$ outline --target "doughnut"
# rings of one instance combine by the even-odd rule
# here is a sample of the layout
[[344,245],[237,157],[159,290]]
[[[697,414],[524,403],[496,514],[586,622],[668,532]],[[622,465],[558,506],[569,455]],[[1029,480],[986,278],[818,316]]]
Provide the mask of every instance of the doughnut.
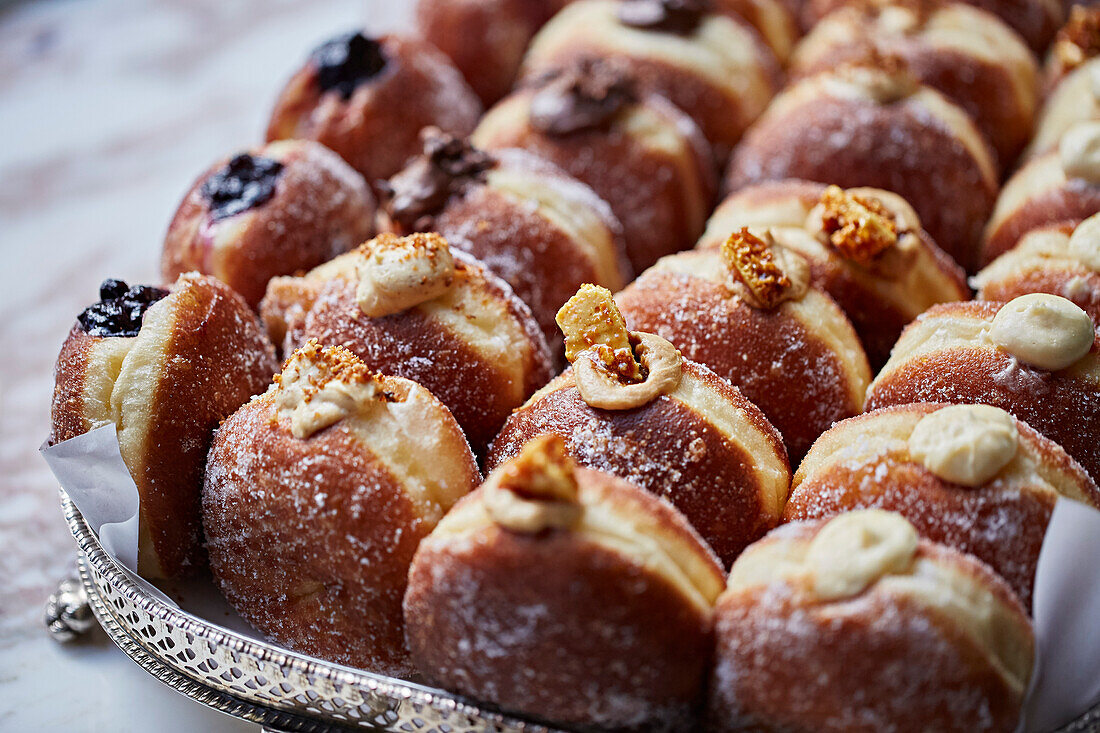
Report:
[[434,126],[457,136],[471,133],[482,111],[481,103],[446,55],[424,40],[391,35],[373,38],[356,31],[334,38],[315,49],[301,69],[294,74],[277,98],[267,129],[267,141],[296,138],[319,141],[340,155],[370,183],[394,175],[408,159],[420,152],[418,134],[422,127]]
[[1100,211],[1100,121],[1076,122],[1061,138],[1057,148],[1030,160],[1006,182],[984,231],[981,255],[982,263],[986,264],[1015,246],[1024,235],[1031,230],[1052,225],[1075,225]]
[[1061,495],[1100,508],[1100,489],[1060,446],[1001,409],[987,405],[948,405],[921,403],[889,407],[839,422],[819,438],[796,471],[784,513],[784,521],[820,519],[865,507],[899,512],[926,538],[979,558],[1005,579],[1020,598],[1025,608],[1030,609],[1039,553],[1055,502]]
[[842,6],[818,22],[798,46],[792,58],[789,73],[796,79],[829,70],[847,62],[864,61],[875,64],[886,50],[905,60],[906,66],[919,82],[937,90],[966,111],[993,147],[1003,169],[1009,167],[1029,141],[1038,104],[1039,84],[1038,66],[1031,51],[1013,29],[991,13],[968,4],[946,0],[873,0]]
[[661,96],[640,94],[633,78],[621,62],[581,59],[574,66],[546,78],[534,79],[488,111],[473,134],[472,142],[481,149],[522,148],[549,161],[592,188],[610,207],[623,226],[628,256],[635,272],[641,272],[661,256],[690,247],[702,231],[714,197],[715,174],[711,149],[693,121]]
[[703,364],[731,383],[760,408],[783,437],[790,460],[796,464],[815,439],[835,421],[860,413],[871,372],[857,335],[837,303],[810,282],[809,262],[792,248],[783,247],[789,230],[762,230],[759,237],[745,228],[731,234],[720,250],[686,252],[664,258],[617,295],[616,301],[631,329],[655,334],[670,341],[686,358]]
[[1007,301],[1028,293],[1048,293],[1064,297],[1082,308],[1096,323],[1100,323],[1100,215],[1093,215],[1075,227],[1068,225],[1056,225],[1032,230],[1023,236],[1017,246],[998,257],[973,278],[980,300]]
[[727,173],[728,192],[762,181],[797,177],[845,187],[868,186],[892,191],[907,200],[938,245],[969,271],[976,268],[981,231],[997,196],[998,174],[993,153],[966,112],[938,92],[917,82],[895,56],[888,69],[849,65],[801,79],[777,96],[763,116],[752,126],[733,155]]
[[274,339],[282,337],[286,354],[312,338],[326,345],[340,345],[350,350],[373,371],[414,380],[428,389],[451,410],[479,456],[512,410],[552,377],[551,354],[530,310],[502,280],[465,252],[450,249],[446,240],[437,234],[417,234],[401,237],[387,232],[303,276],[272,279],[260,311]]
[[1067,22],[1058,32],[1050,48],[1044,69],[1045,81],[1048,91],[1053,91],[1068,75],[1100,54],[1100,9],[1094,6],[1073,4],[1070,8]]
[[560,365],[564,359],[554,315],[582,284],[593,283],[618,291],[634,276],[626,257],[621,225],[607,204],[588,187],[544,160],[518,149],[483,152],[466,142],[429,128],[423,135],[424,153],[382,186],[384,216],[389,229],[401,233],[432,230],[444,236],[451,245],[478,258],[506,282],[531,309]]
[[375,200],[363,179],[339,157],[318,143],[302,140],[277,141],[217,162],[194,183],[175,212],[164,242],[161,269],[166,282],[174,281],[180,274],[193,270],[213,275],[239,292],[253,308],[262,300],[269,278],[310,269],[370,238],[374,232]]
[[302,653],[386,675],[407,676],[413,673],[404,641],[402,604],[408,570],[420,539],[428,535],[454,503],[481,482],[476,461],[452,413],[425,388],[409,380],[373,373],[343,347],[323,348],[313,340],[292,354],[269,389],[236,411],[216,432],[202,490],[203,521],[214,579],[228,601],[244,619],[275,642]]
[[519,453],[525,443],[541,435],[561,435],[571,456],[581,465],[614,474],[665,499],[681,511],[727,566],[743,548],[775,526],[789,487],[790,469],[781,438],[762,412],[729,383],[701,364],[683,358],[669,342],[653,334],[628,331],[609,291],[586,285],[563,308],[558,318],[566,337],[566,355],[572,366],[538,392],[510,416],[489,450],[485,465],[491,471]]
[[723,587],[724,573],[716,558],[678,511],[623,479],[574,464],[560,436],[550,435],[531,440],[516,457],[498,467],[481,487],[462,499],[421,544],[412,563],[404,606],[408,644],[414,661],[431,683],[500,707],[570,726],[598,726],[602,729],[668,731],[694,729],[711,649],[713,604]]
[[1062,297],[1035,292],[1005,303],[981,301],[935,305],[903,331],[889,361],[868,388],[867,411],[891,405],[921,402],[974,403],[998,406],[1059,444],[1096,480],[1100,473],[1100,348],[1092,322],[1083,310]]
[[918,537],[916,529],[898,514],[873,509],[846,513],[829,521],[801,522],[782,526],[746,550],[734,566],[716,610],[716,651],[708,705],[709,731],[807,731],[870,733],[886,730],[905,733],[924,731],[1014,731],[1031,676],[1035,647],[1034,633],[1025,611],[1006,584],[978,559]]
[[1079,123],[1100,120],[1100,58],[1093,58],[1086,61],[1067,73],[1048,95],[1037,119],[1034,136],[1022,159],[1026,161],[1057,149],[1060,141],[1067,131]]
[[[784,228],[784,244],[809,260],[811,282],[833,298],[853,324],[873,370],[884,364],[903,327],[935,303],[969,299],[964,272],[925,233],[915,212],[900,196],[880,189],[862,188],[845,190],[800,180],[767,181],[740,190],[723,201],[712,215],[696,249],[717,250],[730,234],[746,227],[752,230]],[[865,236],[877,231],[879,236]]]
[[[1034,53],[1041,55],[1056,34],[1066,15],[1062,0],[963,0],[968,4],[998,17],[1018,34]],[[803,27],[810,27],[836,9],[842,7],[859,4],[866,0],[805,0],[803,12]]]
[[417,0],[415,15],[419,35],[447,54],[483,103],[488,106],[496,102],[510,90],[529,42],[539,28],[570,0]]
[[721,6],[704,0],[579,0],[568,5],[536,34],[524,60],[520,78],[531,78],[568,67],[578,58],[595,57],[615,60],[630,72],[641,92],[661,95],[692,117],[713,147],[720,161],[724,160],[750,123],[761,113],[778,88],[780,73],[776,58],[751,25],[736,13],[720,11]]
[[139,496],[138,572],[145,578],[174,578],[194,575],[206,566],[206,553],[202,544],[200,497],[204,467],[214,428],[253,395],[262,391],[277,367],[273,348],[252,311],[239,295],[211,276],[190,273],[180,276],[168,290],[109,279],[101,284],[99,301],[82,311],[63,344],[57,361],[51,415],[51,445],[113,423],[116,427],[121,456],[134,480]]

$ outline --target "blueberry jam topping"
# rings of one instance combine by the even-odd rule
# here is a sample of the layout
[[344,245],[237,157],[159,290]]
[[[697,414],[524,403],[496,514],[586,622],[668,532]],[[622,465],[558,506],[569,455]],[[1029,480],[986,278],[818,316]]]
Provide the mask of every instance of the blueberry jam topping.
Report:
[[221,169],[213,174],[202,184],[201,193],[210,205],[211,218],[215,221],[233,216],[249,209],[262,205],[274,196],[276,185],[284,166],[278,160],[247,154],[239,154]]
[[345,101],[349,99],[356,88],[362,83],[372,78],[382,71],[387,62],[380,43],[357,32],[353,32],[335,38],[318,47],[311,55],[311,59],[317,68],[318,84],[323,91],[337,90]]
[[132,337],[138,334],[145,311],[153,304],[169,294],[167,290],[151,286],[139,285],[128,287],[125,282],[115,279],[107,279],[100,285],[100,301],[86,308],[77,318],[82,329],[91,336],[104,337]]
[[408,163],[406,168],[387,181],[379,182],[383,205],[390,218],[407,232],[422,231],[433,228],[431,217],[439,212],[453,195],[458,194],[471,184],[485,180],[485,172],[496,165],[496,161],[488,154],[474,147],[463,139],[444,133],[437,128],[431,127],[423,129],[420,136],[424,153]]

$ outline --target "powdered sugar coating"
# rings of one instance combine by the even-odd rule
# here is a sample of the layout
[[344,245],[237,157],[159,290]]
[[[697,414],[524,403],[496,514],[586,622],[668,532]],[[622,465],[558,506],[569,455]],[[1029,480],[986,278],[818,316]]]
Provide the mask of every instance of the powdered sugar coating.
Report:
[[[347,422],[341,421],[302,441],[291,436],[288,419],[275,411],[273,390],[242,407],[218,430],[207,467],[203,496],[203,520],[214,577],[226,598],[247,621],[279,643],[307,654],[389,675],[407,676],[413,672],[404,645],[401,606],[408,568],[419,541],[434,527],[395,473],[373,454]],[[440,424],[427,429],[453,433],[454,439],[439,440],[441,453],[433,458],[454,465],[453,480],[461,492],[472,488],[480,479],[472,456],[458,437],[458,428],[442,409]],[[463,449],[453,455],[445,449],[456,444]]]
[[765,497],[771,486],[773,473],[790,471],[778,434],[755,405],[704,366],[684,360],[684,379],[700,380],[720,395],[725,419],[732,420],[738,431],[757,433],[771,449],[770,455],[752,455],[722,432],[712,419],[671,395],[663,395],[642,407],[623,411],[600,410],[588,406],[577,391],[571,369],[564,373],[509,418],[489,450],[485,465],[489,471],[518,453],[527,440],[549,432],[563,436],[569,452],[579,464],[614,474],[665,499],[681,511],[727,566],[746,546],[776,524]]
[[[891,592],[892,585],[880,581],[855,597],[822,603],[799,578],[777,579],[743,590],[728,590],[719,600],[716,615],[717,647],[708,707],[708,729],[717,731],[750,730],[771,731],[804,730],[908,733],[927,730],[1012,731],[1019,716],[1024,691],[1011,688],[978,639],[951,616],[913,596]],[[1014,638],[997,641],[1027,652],[1034,644],[1024,612],[1003,581],[977,560],[921,539],[915,558],[958,573],[959,578],[998,605],[1006,624],[997,631]],[[785,524],[748,551],[779,541],[809,542],[825,522]]]
[[197,270],[217,277],[238,291],[253,308],[260,302],[270,278],[310,269],[348,250],[369,238],[374,230],[375,201],[364,179],[334,153],[312,141],[298,140],[272,143],[252,150],[250,154],[275,159],[283,164],[274,197],[259,207],[222,221],[211,221],[211,207],[201,191],[205,182],[228,162],[220,161],[199,177],[181,203],[169,227],[162,256],[162,274],[168,282],[183,272]]
[[[711,645],[709,605],[703,610],[687,600],[676,587],[629,555],[565,530],[553,529],[536,534],[510,532],[490,522],[456,532],[436,532],[423,541],[412,566],[405,603],[409,645],[417,664],[430,680],[448,689],[569,726],[599,725],[617,730],[691,730]],[[584,504],[599,503],[601,511],[628,512],[621,522],[658,521],[663,529],[682,537],[719,580],[717,563],[678,513],[623,481],[592,471],[577,472]],[[482,489],[463,499],[455,511],[481,501]]]
[[1057,372],[1036,369],[995,348],[987,341],[976,338],[965,344],[937,347],[937,339],[959,332],[960,324],[968,322],[970,328],[979,329],[991,322],[1003,303],[973,301],[965,303],[942,304],[929,309],[904,331],[898,345],[919,340],[927,341],[928,349],[900,358],[897,352],[869,388],[865,409],[869,411],[891,405],[919,402],[976,403],[1000,407],[1061,445],[1095,480],[1100,474],[1100,384],[1096,366],[1100,342],[1095,343],[1091,353],[1082,360],[1083,365]]
[[824,518],[863,507],[900,512],[927,538],[973,555],[987,563],[1011,585],[1027,609],[1031,607],[1032,586],[1039,553],[1053,506],[1060,494],[1100,506],[1100,489],[1061,447],[1022,422],[1016,421],[1020,444],[1016,458],[993,479],[978,487],[961,487],[937,477],[910,454],[905,436],[922,416],[938,410],[939,405],[920,404],[889,407],[839,423],[817,443],[795,478],[783,516],[788,521]]
[[839,98],[819,90],[801,99],[777,97],[772,109],[782,101],[787,107],[780,113],[766,113],[748,132],[732,158],[727,173],[727,189],[732,191],[759,181],[792,178],[832,183],[843,187],[870,186],[893,191],[907,200],[916,210],[926,230],[945,251],[969,270],[976,266],[982,228],[992,209],[997,191],[995,180],[986,176],[982,161],[976,159],[961,139],[915,97],[883,106],[864,99]]
[[[850,383],[861,380],[860,392],[867,383],[868,375],[854,375],[846,360],[833,350],[823,333],[837,328],[831,322],[842,322],[842,329],[852,330],[839,308],[821,309],[818,324],[806,324],[783,308],[768,310],[753,308],[722,285],[687,274],[653,269],[642,275],[615,298],[632,329],[655,333],[672,342],[688,358],[704,364],[735,386],[764,413],[783,436],[791,460],[796,464],[815,439],[835,421],[857,414],[863,406],[853,397]],[[848,340],[867,366],[853,331]],[[694,252],[676,257],[698,256]]]
[[479,100],[447,57],[432,45],[419,39],[388,35],[379,39],[386,64],[376,76],[358,86],[346,102],[337,91],[322,92],[317,83],[317,68],[312,59],[289,80],[276,103],[267,131],[267,140],[298,138],[317,140],[336,152],[371,182],[391,176],[420,151],[419,132],[425,126],[436,126],[448,133],[463,136],[472,131],[482,110]]

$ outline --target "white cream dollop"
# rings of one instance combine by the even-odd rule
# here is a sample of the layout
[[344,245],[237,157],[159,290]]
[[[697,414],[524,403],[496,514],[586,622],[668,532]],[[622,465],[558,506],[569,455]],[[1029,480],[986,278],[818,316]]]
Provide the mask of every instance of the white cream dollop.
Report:
[[1068,244],[1069,253],[1086,267],[1093,271],[1100,272],[1100,214],[1095,214],[1080,223],[1070,237]]
[[455,278],[455,266],[448,244],[444,238],[435,233],[418,233],[403,237],[390,234],[381,235],[361,246],[357,268],[358,281],[357,294],[358,305],[365,315],[372,318],[395,314],[441,296],[449,290]]
[[1016,298],[1003,306],[993,319],[989,334],[994,344],[1024,363],[1044,370],[1055,371],[1068,368],[1090,352],[1095,336],[1092,321],[1084,310],[1065,298],[1043,293],[1031,293]]
[[915,426],[908,440],[909,454],[921,463],[931,472],[944,480],[970,487],[980,486],[996,476],[1013,458],[1018,450],[1019,436],[1014,419],[1004,410],[990,405],[951,405],[924,416]]
[[1084,121],[1073,124],[1063,135],[1059,144],[1059,155],[1063,170],[1068,178],[1079,178],[1093,184],[1100,184],[1100,121]]
[[836,600],[856,596],[884,575],[905,572],[912,564],[918,545],[918,535],[912,525],[900,515],[879,510],[861,510],[843,514],[828,522],[816,535],[806,551],[805,564],[811,572],[812,585],[815,595],[822,600]]
[[382,392],[378,381],[354,355],[342,347],[322,348],[316,340],[311,340],[289,358],[277,380],[275,403],[277,415],[288,419],[292,435],[296,438],[305,439],[347,417],[359,413],[365,405],[381,397]]

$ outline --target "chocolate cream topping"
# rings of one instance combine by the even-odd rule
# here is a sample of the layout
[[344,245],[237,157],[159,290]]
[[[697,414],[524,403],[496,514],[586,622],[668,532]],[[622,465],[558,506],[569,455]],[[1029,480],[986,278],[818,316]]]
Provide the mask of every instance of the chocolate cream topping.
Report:
[[558,70],[536,82],[540,87],[531,102],[530,123],[537,131],[554,136],[562,136],[581,131],[606,127],[622,108],[636,100],[636,94],[632,80],[622,69],[606,61],[585,57],[566,68]]
[[625,25],[637,28],[687,35],[694,32],[703,18],[711,9],[711,2],[707,0],[625,0],[618,9],[618,20]]
[[431,217],[439,212],[453,195],[459,193],[471,183],[484,181],[486,171],[496,166],[496,161],[487,153],[477,149],[464,140],[442,132],[436,128],[426,128],[421,134],[423,153],[408,164],[404,170],[379,185],[383,200],[383,206],[390,218],[407,232],[424,231],[432,228]]

